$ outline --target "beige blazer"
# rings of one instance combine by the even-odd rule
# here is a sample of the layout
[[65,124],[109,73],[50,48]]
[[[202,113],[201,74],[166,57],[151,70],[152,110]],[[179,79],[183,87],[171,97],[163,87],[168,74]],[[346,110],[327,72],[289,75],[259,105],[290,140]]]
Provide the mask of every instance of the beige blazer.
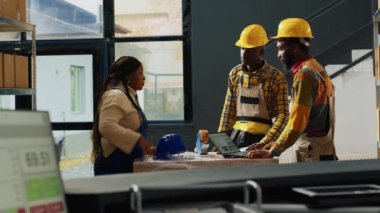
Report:
[[[130,153],[137,142],[141,135],[137,130],[141,126],[142,120],[140,113],[135,108],[124,92],[126,88],[121,84],[117,87],[123,90],[113,89],[106,91],[103,95],[100,103],[99,130],[102,136],[101,141],[104,156],[107,157],[117,148],[126,153]],[[136,93],[132,88],[128,87],[129,93],[136,103],[135,97]]]

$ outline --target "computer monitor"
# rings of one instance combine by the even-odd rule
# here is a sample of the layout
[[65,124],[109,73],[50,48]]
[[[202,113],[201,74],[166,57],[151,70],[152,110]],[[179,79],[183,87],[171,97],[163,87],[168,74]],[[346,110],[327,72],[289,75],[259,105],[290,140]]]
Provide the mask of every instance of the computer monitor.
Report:
[[4,110],[0,112],[0,166],[1,170],[0,175],[0,212],[28,213],[41,212],[50,212],[54,213],[67,212],[62,183],[58,165],[54,140],[52,134],[50,121],[48,112],[24,111],[10,111]]

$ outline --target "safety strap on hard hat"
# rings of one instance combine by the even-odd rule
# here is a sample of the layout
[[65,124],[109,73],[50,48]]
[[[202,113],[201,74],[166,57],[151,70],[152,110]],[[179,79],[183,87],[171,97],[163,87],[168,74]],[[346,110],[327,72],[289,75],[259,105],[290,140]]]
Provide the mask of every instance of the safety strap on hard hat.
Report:
[[310,46],[310,42],[306,41],[304,38],[299,38],[299,41],[304,45],[308,47]]

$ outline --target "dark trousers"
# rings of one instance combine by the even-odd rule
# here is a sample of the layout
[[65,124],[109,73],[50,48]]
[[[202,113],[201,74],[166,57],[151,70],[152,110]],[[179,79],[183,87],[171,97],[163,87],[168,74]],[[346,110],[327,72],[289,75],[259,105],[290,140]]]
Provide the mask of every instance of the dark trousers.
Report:
[[124,153],[118,149],[117,149],[111,153],[108,157],[104,157],[103,155],[99,155],[96,159],[94,165],[94,174],[97,175],[117,174],[120,173],[132,173],[133,171],[133,162],[134,160],[132,156]]

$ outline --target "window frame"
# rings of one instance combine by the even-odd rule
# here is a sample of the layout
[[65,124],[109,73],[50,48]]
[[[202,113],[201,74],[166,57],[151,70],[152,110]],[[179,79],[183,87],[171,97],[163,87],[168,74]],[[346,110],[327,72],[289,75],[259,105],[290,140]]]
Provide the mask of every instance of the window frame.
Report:
[[[184,106],[184,116],[183,120],[179,120],[173,121],[169,120],[153,121],[148,121],[149,124],[161,124],[184,123],[193,123],[192,97],[191,64],[191,37],[190,28],[191,24],[190,9],[190,0],[182,0],[182,35],[158,36],[146,36],[124,37],[115,37],[115,14],[104,11],[104,28],[109,30],[104,31],[104,36],[109,37],[111,44],[112,50],[110,54],[111,61],[115,61],[115,43],[147,42],[168,41],[182,41],[183,61],[183,70]],[[114,8],[114,0],[109,1],[103,1],[104,8]],[[109,25],[113,25],[109,27]]]
[[[37,56],[48,55],[68,55],[91,54],[93,57],[93,105],[94,119],[98,108],[98,93],[102,86],[104,80],[108,75],[108,70],[110,66],[115,60],[115,42],[135,42],[158,41],[182,41],[183,49],[183,59],[184,119],[172,121],[168,120],[162,121],[147,121],[151,124],[164,125],[192,124],[193,120],[191,62],[191,31],[190,0],[182,0],[182,35],[168,36],[153,36],[131,37],[115,37],[115,27],[114,0],[103,0],[103,38],[90,38],[60,39],[36,40],[37,46]],[[52,131],[69,130],[91,130],[93,126],[93,121],[91,122],[52,122]],[[15,105],[15,109],[31,109],[31,96],[16,96]],[[17,41],[5,41],[0,43],[0,47],[12,49]],[[27,46],[32,42],[27,39],[26,33],[22,33],[23,45]]]

